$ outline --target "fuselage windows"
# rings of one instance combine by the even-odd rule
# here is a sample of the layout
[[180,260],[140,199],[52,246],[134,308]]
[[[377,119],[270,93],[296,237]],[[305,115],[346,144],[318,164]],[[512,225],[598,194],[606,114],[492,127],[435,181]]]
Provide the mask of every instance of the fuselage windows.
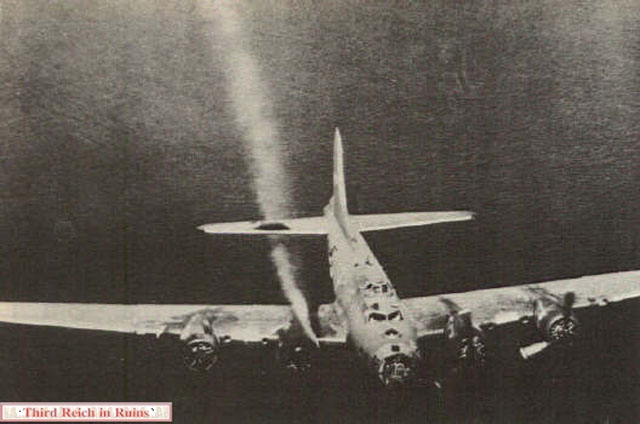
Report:
[[372,291],[376,294],[386,294],[389,292],[389,288],[388,284],[384,283],[380,284],[372,285]]
[[375,312],[370,314],[368,319],[370,323],[371,322],[374,321],[378,322],[385,321],[387,318],[388,317],[384,314]]
[[390,329],[389,329],[385,332],[385,336],[389,339],[396,339],[400,337],[400,334],[396,329],[392,328]]
[[366,296],[378,295],[391,296],[394,292],[392,288],[389,283],[383,281],[367,282],[366,277],[362,279],[358,279],[358,283],[357,283],[361,290],[363,290]]
[[403,320],[403,317],[401,311],[394,311],[388,315],[388,320],[391,321],[399,321]]

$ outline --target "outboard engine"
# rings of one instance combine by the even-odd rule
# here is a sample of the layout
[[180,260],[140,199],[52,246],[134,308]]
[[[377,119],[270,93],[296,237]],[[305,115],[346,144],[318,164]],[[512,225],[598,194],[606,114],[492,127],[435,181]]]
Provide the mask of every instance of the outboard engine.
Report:
[[180,335],[180,340],[184,342],[183,355],[185,366],[192,371],[210,371],[217,362],[219,358],[220,341],[216,335],[213,327],[208,319],[200,314],[196,314],[190,318]]
[[520,348],[520,355],[525,359],[531,359],[537,356],[552,346],[562,346],[567,347],[572,345],[575,339],[579,335],[580,326],[578,321],[572,312],[572,308],[575,301],[575,294],[572,292],[567,292],[562,300],[546,292],[536,292],[538,296],[534,303],[534,309],[533,314],[536,327],[542,338],[542,341]]

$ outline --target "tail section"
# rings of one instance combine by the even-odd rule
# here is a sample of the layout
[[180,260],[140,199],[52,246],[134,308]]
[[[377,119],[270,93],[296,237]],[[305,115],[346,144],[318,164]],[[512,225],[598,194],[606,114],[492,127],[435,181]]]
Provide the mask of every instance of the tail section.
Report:
[[336,128],[334,136],[333,169],[333,194],[329,203],[325,210],[333,215],[345,233],[350,233],[349,215],[347,206],[346,193],[346,187],[344,171],[343,149],[341,136],[338,128]]
[[343,148],[342,143],[342,139],[338,128],[336,128],[334,136],[333,167],[333,191],[332,202],[335,209],[340,211],[343,215],[348,215],[348,212],[346,196],[346,188],[344,170]]
[[386,230],[400,228],[422,226],[443,223],[469,220],[473,219],[474,213],[467,211],[445,211],[443,212],[415,212],[382,214],[356,215],[350,215],[351,223],[352,221],[360,232]]
[[[465,211],[429,212],[419,212],[384,214],[356,215],[349,215],[347,204],[342,139],[339,131],[336,127],[334,136],[333,169],[333,194],[330,201],[325,210],[334,216],[342,228],[347,231],[352,228],[356,231],[372,231],[437,224],[447,222],[461,221],[473,219],[473,213]],[[327,219],[323,216],[298,218],[263,221],[248,221],[224,223],[205,224],[197,228],[207,233],[220,234],[271,235],[326,235],[328,231]]]

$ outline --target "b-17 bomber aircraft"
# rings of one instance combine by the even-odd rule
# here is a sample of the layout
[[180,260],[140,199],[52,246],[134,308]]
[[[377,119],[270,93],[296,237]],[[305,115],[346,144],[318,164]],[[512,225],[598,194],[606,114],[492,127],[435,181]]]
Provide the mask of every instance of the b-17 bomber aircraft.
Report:
[[[274,235],[283,236],[307,235],[326,236],[328,243],[328,256],[335,301],[318,307],[316,332],[305,339],[319,351],[338,348],[358,359],[384,386],[397,387],[414,380],[428,368],[475,369],[501,357],[507,343],[521,360],[526,360],[542,354],[570,347],[583,333],[586,317],[606,315],[612,309],[637,303],[640,296],[640,271],[621,272],[531,284],[423,297],[401,298],[363,237],[362,232],[471,220],[474,214],[465,211],[427,212],[357,215],[348,213],[341,136],[336,128],[334,141],[333,194],[320,217],[205,224],[198,229],[213,234]],[[300,334],[300,318],[290,305],[199,305],[36,303],[0,302],[0,322],[174,337],[183,343],[187,367],[198,370],[209,370],[215,366],[227,347],[232,345],[287,350],[291,352],[284,366],[303,370],[308,364],[301,353],[303,344],[291,346],[292,334]]]

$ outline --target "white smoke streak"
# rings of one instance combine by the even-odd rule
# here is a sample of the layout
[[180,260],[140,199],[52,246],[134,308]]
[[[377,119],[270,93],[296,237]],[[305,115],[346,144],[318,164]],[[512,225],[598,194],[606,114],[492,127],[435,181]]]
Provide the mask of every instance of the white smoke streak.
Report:
[[318,343],[310,324],[309,309],[303,293],[296,284],[295,274],[295,270],[290,259],[289,252],[283,244],[279,243],[275,243],[272,247],[271,257],[276,267],[283,291],[294,309],[301,324],[305,332],[314,343]]
[[[250,165],[253,176],[258,204],[265,219],[281,218],[287,214],[290,203],[288,183],[282,161],[283,153],[279,144],[280,138],[273,114],[266,85],[261,79],[258,66],[246,43],[242,29],[242,20],[234,8],[234,1],[217,1],[214,5],[204,0],[199,7],[206,17],[212,18],[216,28],[216,34],[224,44],[228,87],[236,121],[241,130],[251,161]],[[305,332],[312,341],[318,343],[310,323],[308,306],[304,295],[296,283],[296,271],[286,247],[280,242],[273,241],[271,257],[276,269],[284,293],[289,301]]]

